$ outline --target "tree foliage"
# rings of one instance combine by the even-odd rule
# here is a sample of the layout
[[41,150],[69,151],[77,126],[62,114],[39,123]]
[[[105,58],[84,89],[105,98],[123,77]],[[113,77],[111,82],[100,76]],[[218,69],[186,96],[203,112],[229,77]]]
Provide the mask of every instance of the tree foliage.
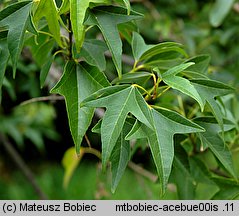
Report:
[[[224,183],[230,188],[236,188],[238,194],[237,176],[233,163],[231,148],[228,144],[227,137],[238,130],[238,122],[233,120],[233,111],[226,108],[225,96],[231,97],[236,89],[209,76],[210,59],[209,55],[197,55],[190,58],[185,47],[177,41],[161,42],[154,44],[146,43],[137,25],[140,19],[144,19],[141,14],[131,9],[129,1],[91,0],[86,1],[66,0],[59,1],[51,0],[37,0],[35,1],[21,1],[5,6],[0,13],[0,88],[4,84],[6,67],[11,66],[14,78],[17,74],[18,63],[22,49],[28,47],[34,60],[40,67],[40,83],[43,88],[52,64],[58,64],[62,67],[63,75],[49,92],[64,95],[68,117],[69,125],[75,146],[76,152],[80,157],[84,149],[81,145],[85,135],[93,121],[94,113],[97,108],[105,108],[105,112],[92,131],[100,134],[102,146],[102,166],[105,171],[110,164],[112,175],[112,191],[115,191],[133,153],[132,141],[139,142],[143,140],[149,146],[157,172],[160,186],[161,195],[165,194],[169,181],[176,184],[179,198],[193,199],[196,185],[203,181],[217,186],[218,192],[209,198],[223,198]],[[210,12],[210,23],[215,27],[219,26],[232,6],[233,1],[217,1]],[[122,61],[122,52],[126,46],[131,47],[133,64],[131,68],[126,67]],[[216,171],[203,161],[203,154],[208,151],[212,153],[217,163]],[[115,75],[114,80],[107,75],[106,50],[111,58],[114,66],[111,70]],[[68,179],[78,164],[69,160],[68,171]],[[6,132],[7,121],[1,121],[1,132]],[[28,132],[28,136],[36,140],[39,135]],[[223,184],[221,182],[225,175],[227,178]],[[216,174],[221,172],[223,177]],[[63,163],[68,163],[66,158]]]

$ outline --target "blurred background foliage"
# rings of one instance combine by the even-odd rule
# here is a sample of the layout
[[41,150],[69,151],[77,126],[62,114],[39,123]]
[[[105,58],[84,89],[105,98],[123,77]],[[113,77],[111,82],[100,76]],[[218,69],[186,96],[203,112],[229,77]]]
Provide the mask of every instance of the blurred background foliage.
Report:
[[[47,96],[49,94],[49,90],[61,75],[61,67],[63,60],[60,56],[56,56],[56,63],[50,72],[45,86],[41,89],[39,78],[41,62],[35,56],[31,56],[29,49],[30,46],[26,46],[21,55],[16,79],[12,79],[11,65],[9,65],[3,84],[3,88],[0,96],[2,102],[0,106],[0,131],[5,134],[14,147],[25,161],[35,175],[36,180],[40,187],[50,199],[159,199],[159,185],[148,178],[141,175],[133,169],[128,168],[114,195],[110,191],[110,176],[106,173],[101,173],[98,158],[91,154],[84,154],[79,165],[76,157],[76,170],[73,174],[67,187],[63,187],[64,175],[64,168],[62,161],[65,151],[73,146],[68,124],[64,101],[56,99],[38,102],[26,100]],[[133,10],[143,13],[145,18],[138,21],[139,30],[146,42],[151,44],[166,41],[174,41],[183,44],[189,55],[209,54],[211,58],[209,70],[209,75],[213,78],[232,85],[236,88],[236,93],[223,98],[229,114],[228,118],[238,125],[239,119],[239,75],[238,71],[239,65],[239,1],[190,0],[186,2],[182,0],[131,0]],[[4,147],[0,143],[0,199],[35,199],[39,198],[7,153]],[[156,173],[149,150],[142,145],[137,143],[134,148],[135,153],[132,160],[135,164],[141,164],[152,173]],[[237,175],[239,175],[239,133],[235,130],[226,134],[225,140],[230,144],[233,154]],[[196,189],[196,199],[211,199],[218,189],[216,185],[211,185],[209,190],[208,184],[199,183]],[[100,151],[100,144],[99,137],[90,130],[97,121],[97,116],[92,124],[82,145],[86,147],[89,138],[92,147]],[[185,180],[177,173],[173,173],[164,199],[174,199],[183,198],[178,196],[173,180],[175,178]],[[125,26],[119,26],[122,35],[124,55],[130,56],[132,52],[125,36]],[[108,79],[113,80],[117,75],[111,60],[107,59],[107,72]],[[209,151],[201,156],[206,162],[209,168],[214,166],[216,160]],[[174,96],[167,95],[161,102],[167,104],[175,100]],[[6,0],[0,2],[0,9],[15,1]],[[98,37],[97,32],[92,30],[88,36],[93,38]],[[26,44],[31,45],[33,41],[26,39]],[[129,65],[125,64],[123,70],[129,70]],[[50,44],[48,49],[54,49],[54,44]],[[222,198],[229,199],[226,193]],[[191,104],[184,104],[185,108]]]

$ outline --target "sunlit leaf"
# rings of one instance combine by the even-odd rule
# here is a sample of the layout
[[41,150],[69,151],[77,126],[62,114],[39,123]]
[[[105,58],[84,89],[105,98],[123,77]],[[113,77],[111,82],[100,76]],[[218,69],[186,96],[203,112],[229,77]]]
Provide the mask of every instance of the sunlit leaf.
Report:
[[109,159],[121,132],[128,113],[131,113],[140,121],[152,128],[152,122],[150,113],[149,108],[144,99],[141,95],[137,88],[133,86],[123,85],[121,86],[114,86],[102,89],[98,91],[91,96],[85,99],[81,104],[82,106],[95,107],[106,107],[106,111],[103,119],[101,128],[102,150],[102,158],[103,168],[105,168],[106,164]]

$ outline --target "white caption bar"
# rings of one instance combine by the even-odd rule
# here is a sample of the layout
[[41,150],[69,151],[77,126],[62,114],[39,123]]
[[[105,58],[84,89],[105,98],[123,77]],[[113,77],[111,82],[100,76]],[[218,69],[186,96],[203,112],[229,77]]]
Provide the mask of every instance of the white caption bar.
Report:
[[35,216],[40,215],[49,216],[60,215],[77,215],[96,216],[100,215],[121,216],[125,215],[150,216],[154,216],[161,215],[166,216],[171,215],[175,216],[180,215],[186,216],[188,215],[192,216],[201,215],[205,216],[222,214],[227,215],[239,215],[239,201],[158,201],[154,200],[152,201],[144,200],[132,201],[128,200],[122,201],[105,201],[101,200],[97,201],[92,200],[66,201],[61,200],[43,201],[36,201],[31,200],[27,201],[11,200],[2,200],[0,203],[0,215],[14,215]]

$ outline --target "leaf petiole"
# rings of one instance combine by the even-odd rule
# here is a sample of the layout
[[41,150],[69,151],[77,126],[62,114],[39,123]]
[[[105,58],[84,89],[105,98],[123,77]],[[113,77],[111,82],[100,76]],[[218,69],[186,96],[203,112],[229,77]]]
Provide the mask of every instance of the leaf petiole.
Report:
[[132,84],[132,86],[139,88],[144,91],[147,95],[147,96],[151,97],[150,93],[144,88],[141,86],[137,84]]
[[157,98],[159,98],[161,96],[171,88],[170,86],[167,86],[166,89],[165,89],[160,93],[158,94]]

